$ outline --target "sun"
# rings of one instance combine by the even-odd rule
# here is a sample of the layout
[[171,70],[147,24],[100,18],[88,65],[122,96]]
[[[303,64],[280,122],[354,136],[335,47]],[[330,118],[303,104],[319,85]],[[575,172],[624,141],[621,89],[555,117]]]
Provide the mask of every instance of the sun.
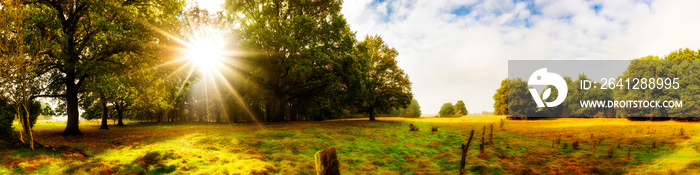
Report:
[[223,35],[218,31],[211,29],[205,29],[194,34],[189,42],[186,51],[187,54],[186,57],[192,63],[196,66],[202,71],[216,70],[219,65],[221,65],[224,55],[224,46],[225,44]]

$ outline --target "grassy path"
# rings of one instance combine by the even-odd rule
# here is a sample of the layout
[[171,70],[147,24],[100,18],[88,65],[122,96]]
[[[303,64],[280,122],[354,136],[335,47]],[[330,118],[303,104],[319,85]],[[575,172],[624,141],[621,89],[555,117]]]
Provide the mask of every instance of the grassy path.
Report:
[[696,174],[700,173],[700,154],[697,150],[700,143],[700,135],[696,135],[685,141],[678,144],[678,149],[669,154],[663,155],[657,159],[653,161],[650,165],[643,166],[636,172],[654,174],[658,173],[665,174],[675,174],[679,173],[686,174]]

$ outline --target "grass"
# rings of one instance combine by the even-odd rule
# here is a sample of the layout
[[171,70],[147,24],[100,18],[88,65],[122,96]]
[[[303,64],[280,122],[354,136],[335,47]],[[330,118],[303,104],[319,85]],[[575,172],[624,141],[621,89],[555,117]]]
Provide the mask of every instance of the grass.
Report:
[[[336,147],[343,174],[458,174],[461,153],[460,144],[466,143],[470,129],[476,130],[465,168],[472,174],[630,174],[684,174],[700,172],[700,157],[696,147],[700,143],[699,124],[669,121],[659,122],[635,122],[624,119],[567,119],[520,121],[506,121],[505,130],[499,130],[501,116],[469,116],[460,118],[380,118],[374,122],[359,119],[318,122],[301,122],[277,124],[212,124],[178,123],[151,124],[129,123],[123,127],[110,126],[110,130],[98,130],[99,122],[83,122],[80,127],[86,136],[60,136],[64,124],[53,122],[38,122],[35,128],[35,135],[41,143],[53,145],[66,145],[81,149],[92,156],[86,158],[81,155],[48,150],[0,149],[0,174],[57,174],[297,174],[314,174],[314,153],[330,146]],[[494,144],[486,146],[485,154],[479,156],[482,128],[494,123]],[[577,139],[580,143],[580,149],[574,151],[571,146]],[[409,131],[409,123],[417,126],[419,131]],[[613,148],[613,158],[607,158],[607,152]],[[438,132],[429,131],[432,126],[438,126]],[[631,157],[627,158],[627,148],[631,147]],[[561,144],[553,144],[556,139],[561,139]],[[681,127],[685,130],[684,135],[679,135]]]

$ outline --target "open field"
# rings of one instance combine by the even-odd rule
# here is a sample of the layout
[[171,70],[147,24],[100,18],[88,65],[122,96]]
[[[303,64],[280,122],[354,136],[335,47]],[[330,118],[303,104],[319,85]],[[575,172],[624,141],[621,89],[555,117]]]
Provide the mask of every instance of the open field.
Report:
[[[83,174],[159,174],[164,173],[183,174],[314,174],[314,153],[329,146],[336,147],[341,164],[341,171],[345,174],[458,174],[459,168],[461,143],[466,143],[470,129],[476,129],[475,136],[467,160],[467,171],[474,174],[538,174],[542,173],[567,174],[639,174],[700,173],[700,155],[698,151],[700,124],[669,121],[659,122],[635,122],[624,119],[565,119],[518,121],[506,121],[504,131],[499,129],[501,116],[471,116],[459,118],[378,118],[374,123],[365,119],[269,124],[218,124],[166,123],[162,124],[130,123],[124,127],[111,126],[109,130],[98,130],[98,123],[87,122],[81,126],[85,136],[60,136],[64,123],[38,122],[35,128],[36,139],[44,144],[69,146],[83,150],[89,157],[74,153],[39,149],[34,152],[21,149],[0,149],[0,173],[44,174],[48,173]],[[494,124],[494,144],[486,145],[485,154],[479,156],[479,146],[483,126]],[[409,131],[409,124],[415,124],[420,130],[416,132]],[[572,148],[574,140],[580,141],[578,151]],[[431,132],[431,126],[438,126],[438,132]],[[630,158],[626,156],[631,147]],[[607,157],[612,149],[612,157]]]

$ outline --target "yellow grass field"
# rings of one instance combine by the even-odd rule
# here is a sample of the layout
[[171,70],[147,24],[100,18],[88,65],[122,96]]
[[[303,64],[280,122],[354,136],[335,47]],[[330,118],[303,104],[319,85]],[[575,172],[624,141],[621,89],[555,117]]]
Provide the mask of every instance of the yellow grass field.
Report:
[[[35,128],[36,137],[41,143],[58,146],[63,145],[79,149],[88,154],[87,157],[68,151],[9,149],[0,149],[0,174],[62,174],[314,174],[314,153],[331,146],[336,147],[343,174],[459,174],[460,145],[467,142],[469,131],[475,129],[475,135],[468,154],[466,169],[469,174],[700,174],[700,156],[698,152],[700,123],[636,121],[614,118],[529,120],[525,121],[505,121],[504,129],[500,130],[500,121],[504,116],[465,116],[460,118],[380,118],[373,122],[362,119],[349,119],[318,122],[303,122],[268,124],[129,123],[124,127],[111,126],[109,130],[98,130],[99,126],[97,122],[84,122],[81,127],[86,136],[61,136],[63,123],[40,121]],[[483,128],[487,128],[484,140],[488,142],[491,123],[494,127],[493,144],[485,145],[485,154],[479,154]],[[409,131],[409,124],[417,126],[419,131]],[[572,148],[576,140],[579,144],[578,149]],[[432,132],[431,127],[438,127],[438,132]]]

